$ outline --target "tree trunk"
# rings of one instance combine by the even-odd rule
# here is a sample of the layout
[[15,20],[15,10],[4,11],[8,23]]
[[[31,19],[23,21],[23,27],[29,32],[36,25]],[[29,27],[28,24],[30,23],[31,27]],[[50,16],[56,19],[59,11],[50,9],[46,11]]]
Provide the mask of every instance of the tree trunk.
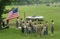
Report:
[[1,12],[3,11],[0,11],[0,31],[2,28],[1,22],[2,20],[2,16]]
[[1,31],[2,27],[1,23],[2,19],[3,8],[3,4],[0,0],[0,29]]

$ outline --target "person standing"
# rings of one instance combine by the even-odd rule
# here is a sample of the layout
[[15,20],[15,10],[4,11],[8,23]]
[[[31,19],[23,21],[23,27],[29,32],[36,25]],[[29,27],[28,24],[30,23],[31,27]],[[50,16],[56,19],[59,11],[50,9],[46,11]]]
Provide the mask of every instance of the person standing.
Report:
[[32,25],[31,28],[32,33],[36,32],[35,31],[34,27],[35,25],[33,20],[31,24]]
[[31,34],[31,27],[29,25],[28,30],[28,34]]
[[45,39],[46,37],[46,24],[43,28],[43,32]]
[[23,21],[21,17],[20,22],[20,27],[22,27],[22,26]]
[[36,37],[37,34],[37,26],[35,22],[33,28],[34,26],[34,33]]
[[52,34],[51,33],[52,37],[54,33],[54,20],[52,20],[51,32]]
[[18,28],[19,24],[19,18],[17,16],[16,24],[16,28]]
[[24,29],[25,31],[24,25],[24,21],[21,27],[21,31],[23,35],[24,33]]
[[21,27],[21,32],[24,33],[24,26]]
[[33,24],[32,20],[29,20],[29,26],[31,29],[32,34],[33,32]]
[[26,25],[26,36],[28,34],[28,30],[29,24],[27,20]]
[[48,22],[46,20],[46,25],[45,23],[46,29],[46,35],[48,35]]
[[41,38],[42,33],[42,29],[43,29],[41,21],[39,25],[38,28],[39,26],[39,32]]

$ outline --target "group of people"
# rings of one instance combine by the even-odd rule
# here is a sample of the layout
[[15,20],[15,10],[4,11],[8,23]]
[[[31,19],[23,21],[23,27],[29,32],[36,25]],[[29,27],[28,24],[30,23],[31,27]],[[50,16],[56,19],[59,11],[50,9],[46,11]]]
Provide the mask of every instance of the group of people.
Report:
[[[26,31],[26,34],[30,34],[32,33],[36,34],[34,35],[39,34],[39,36],[45,35],[44,36],[46,37],[48,34],[48,30],[49,32],[48,27],[48,22],[46,21],[44,25],[42,22],[36,23],[34,21],[30,20],[26,21],[23,21],[21,18],[19,23],[18,19],[17,17],[16,24],[16,28],[21,28],[21,33],[25,33]],[[53,36],[54,33],[54,20],[52,20],[51,23],[51,32]],[[19,25],[20,23],[20,27],[18,27]]]
[[[17,19],[16,22],[16,26],[17,30],[19,27],[21,30],[21,32],[22,34],[26,32],[27,35],[30,35],[32,33],[36,34],[34,35],[39,34],[40,38],[43,34],[45,37],[48,35],[48,30],[49,32],[48,27],[48,22],[46,21],[44,25],[42,22],[36,23],[35,22],[31,20],[27,21],[23,21],[21,18],[20,21],[18,17]],[[51,23],[51,32],[53,36],[54,33],[54,20],[52,20]],[[9,28],[9,20],[6,20],[6,27],[5,26],[4,21],[2,21],[2,23],[3,27],[7,28]]]

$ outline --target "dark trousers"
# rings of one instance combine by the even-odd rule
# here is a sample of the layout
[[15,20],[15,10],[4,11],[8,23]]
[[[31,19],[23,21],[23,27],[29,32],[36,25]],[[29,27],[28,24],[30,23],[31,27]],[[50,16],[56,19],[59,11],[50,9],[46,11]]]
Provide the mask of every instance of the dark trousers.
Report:
[[22,28],[21,32],[24,33],[24,28]]
[[29,30],[28,34],[30,34],[32,32]]

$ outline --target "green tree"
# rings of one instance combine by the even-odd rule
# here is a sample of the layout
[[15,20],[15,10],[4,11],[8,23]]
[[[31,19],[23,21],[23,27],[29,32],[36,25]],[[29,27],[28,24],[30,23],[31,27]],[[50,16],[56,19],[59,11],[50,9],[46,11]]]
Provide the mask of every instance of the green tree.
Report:
[[2,20],[2,16],[5,6],[11,4],[10,0],[0,0],[0,31],[2,28],[1,22]]

